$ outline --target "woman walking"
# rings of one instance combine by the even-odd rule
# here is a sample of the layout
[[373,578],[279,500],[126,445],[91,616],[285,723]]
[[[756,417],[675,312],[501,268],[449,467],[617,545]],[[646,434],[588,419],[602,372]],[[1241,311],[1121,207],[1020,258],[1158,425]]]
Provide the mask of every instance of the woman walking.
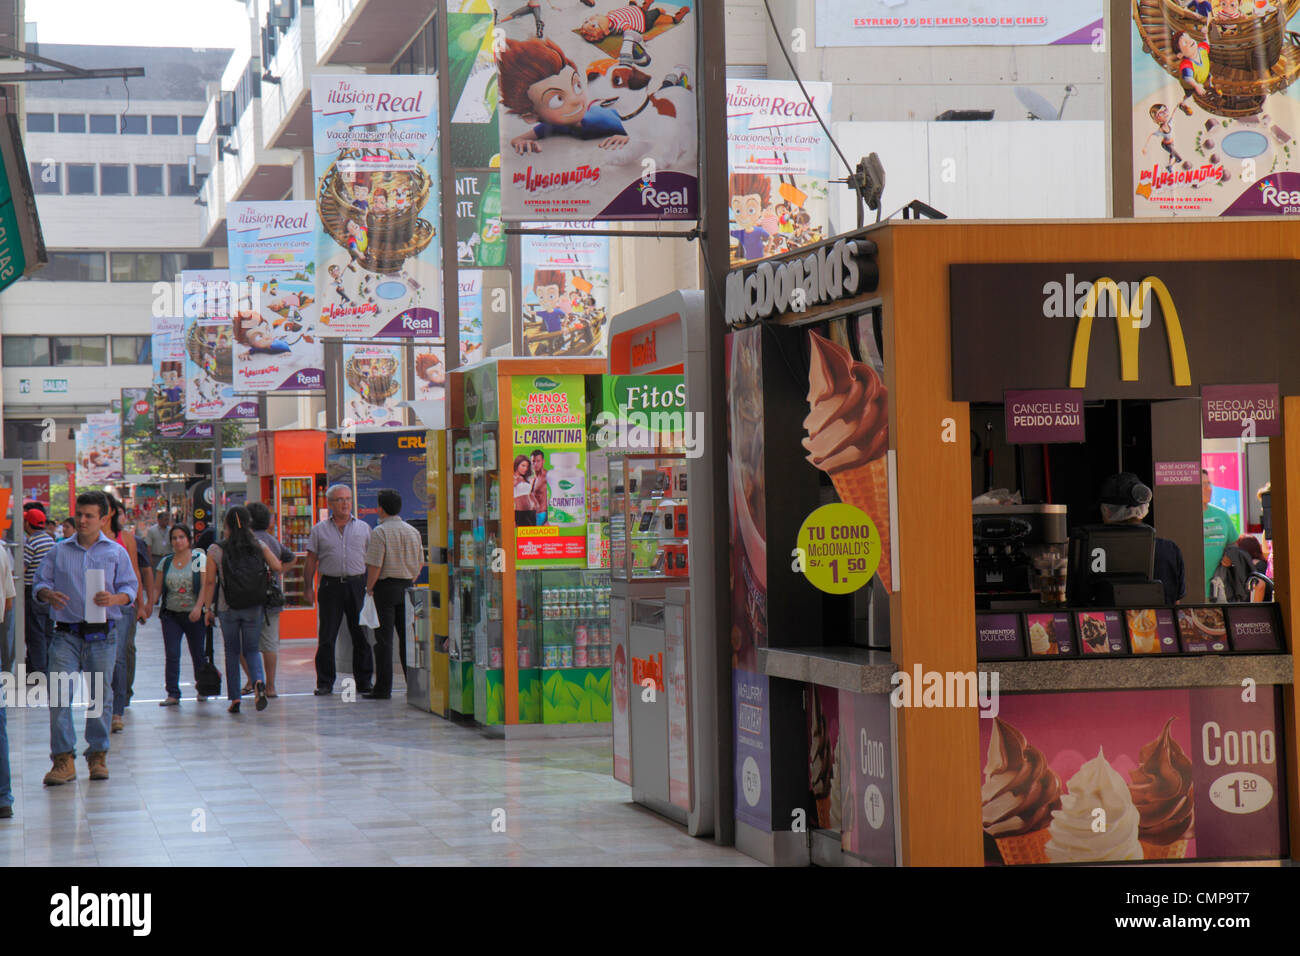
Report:
[[253,535],[251,518],[247,508],[238,505],[227,512],[225,520],[226,537],[208,548],[208,560],[204,575],[203,603],[209,624],[212,620],[214,603],[213,596],[220,583],[220,595],[215,604],[220,621],[225,649],[227,682],[231,714],[239,714],[241,694],[239,682],[241,652],[245,658],[253,684],[257,710],[264,710],[268,703],[259,644],[262,621],[271,572],[280,573],[283,567],[277,556]]
[[[206,563],[203,553],[193,549],[191,531],[180,524],[171,527],[169,538],[173,553],[160,560],[150,595],[150,607],[162,599],[159,615],[164,639],[166,699],[159,706],[178,706],[181,698],[179,686],[181,640],[183,635],[188,646],[196,680],[203,661],[205,628],[202,619],[203,574]],[[199,701],[207,700],[205,696],[198,696]]]
[[[260,644],[264,666],[267,697],[274,698],[278,696],[276,689],[276,674],[279,643],[279,624],[282,607],[274,607],[266,605]],[[283,570],[290,570],[296,559],[295,555],[270,533],[271,514],[266,505],[260,502],[254,502],[248,506],[254,536],[279,557]],[[283,595],[283,577],[281,572],[273,576],[273,582]],[[251,683],[245,686],[245,692],[251,692]]]

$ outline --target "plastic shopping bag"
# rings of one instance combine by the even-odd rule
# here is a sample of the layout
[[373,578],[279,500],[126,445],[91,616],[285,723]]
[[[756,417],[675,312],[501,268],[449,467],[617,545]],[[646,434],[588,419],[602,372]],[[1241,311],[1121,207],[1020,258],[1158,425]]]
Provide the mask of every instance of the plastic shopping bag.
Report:
[[373,594],[367,593],[359,617],[359,623],[363,626],[375,629],[379,627],[379,620]]

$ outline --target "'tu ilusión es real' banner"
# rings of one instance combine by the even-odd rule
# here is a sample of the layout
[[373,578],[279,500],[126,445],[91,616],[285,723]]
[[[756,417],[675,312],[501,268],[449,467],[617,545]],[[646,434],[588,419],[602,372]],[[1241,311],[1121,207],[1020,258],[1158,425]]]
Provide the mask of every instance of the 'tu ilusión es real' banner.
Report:
[[234,379],[234,331],[231,317],[237,305],[228,270],[197,270],[181,272],[184,322],[182,337],[184,356],[185,418],[190,421],[257,420],[257,404],[254,400],[237,397]]
[[441,244],[436,238],[440,215],[437,78],[431,75],[315,75],[312,79],[313,139],[319,179],[315,197],[319,222],[316,283],[321,333],[325,336],[442,338]]
[[518,567],[586,567],[586,468],[585,383],[582,375],[512,376],[509,418],[512,428],[511,476],[502,483],[512,491],[516,530],[516,558]]
[[698,4],[695,0],[630,4],[611,0],[549,0],[545,3],[495,0],[500,104],[502,217],[509,221],[678,220],[698,217],[698,133],[696,115],[696,23]]
[[232,202],[227,205],[227,231],[229,274],[243,284],[233,317],[236,390],[243,392],[324,391],[324,366],[315,283],[316,224],[314,203],[307,201]]
[[405,380],[405,346],[377,343],[365,346],[344,344],[343,349],[343,377],[341,421],[344,427],[363,431],[391,427],[403,427],[406,423],[406,409],[397,405],[403,399],[403,384]]

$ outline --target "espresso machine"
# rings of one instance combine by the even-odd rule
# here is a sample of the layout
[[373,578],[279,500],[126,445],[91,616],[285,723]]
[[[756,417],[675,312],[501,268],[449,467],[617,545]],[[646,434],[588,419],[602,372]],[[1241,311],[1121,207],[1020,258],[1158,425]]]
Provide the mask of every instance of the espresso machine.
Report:
[[1043,504],[1022,504],[1018,505],[973,505],[974,576],[977,610],[1017,609],[1038,606],[1041,595],[1035,585],[1035,560],[1051,551],[1064,557],[1069,537],[1067,529],[1067,509],[1065,505]]

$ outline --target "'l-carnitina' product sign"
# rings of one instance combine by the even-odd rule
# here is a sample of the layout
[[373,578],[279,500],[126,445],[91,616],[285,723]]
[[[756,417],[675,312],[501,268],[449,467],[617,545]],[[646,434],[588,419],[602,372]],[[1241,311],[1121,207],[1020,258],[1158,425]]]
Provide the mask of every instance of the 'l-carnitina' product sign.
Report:
[[[584,381],[582,375],[516,376],[511,381],[512,461],[502,464],[503,492],[507,486],[512,497],[516,529],[516,567],[586,567],[586,435]],[[507,464],[511,471],[508,480],[504,472]]]

